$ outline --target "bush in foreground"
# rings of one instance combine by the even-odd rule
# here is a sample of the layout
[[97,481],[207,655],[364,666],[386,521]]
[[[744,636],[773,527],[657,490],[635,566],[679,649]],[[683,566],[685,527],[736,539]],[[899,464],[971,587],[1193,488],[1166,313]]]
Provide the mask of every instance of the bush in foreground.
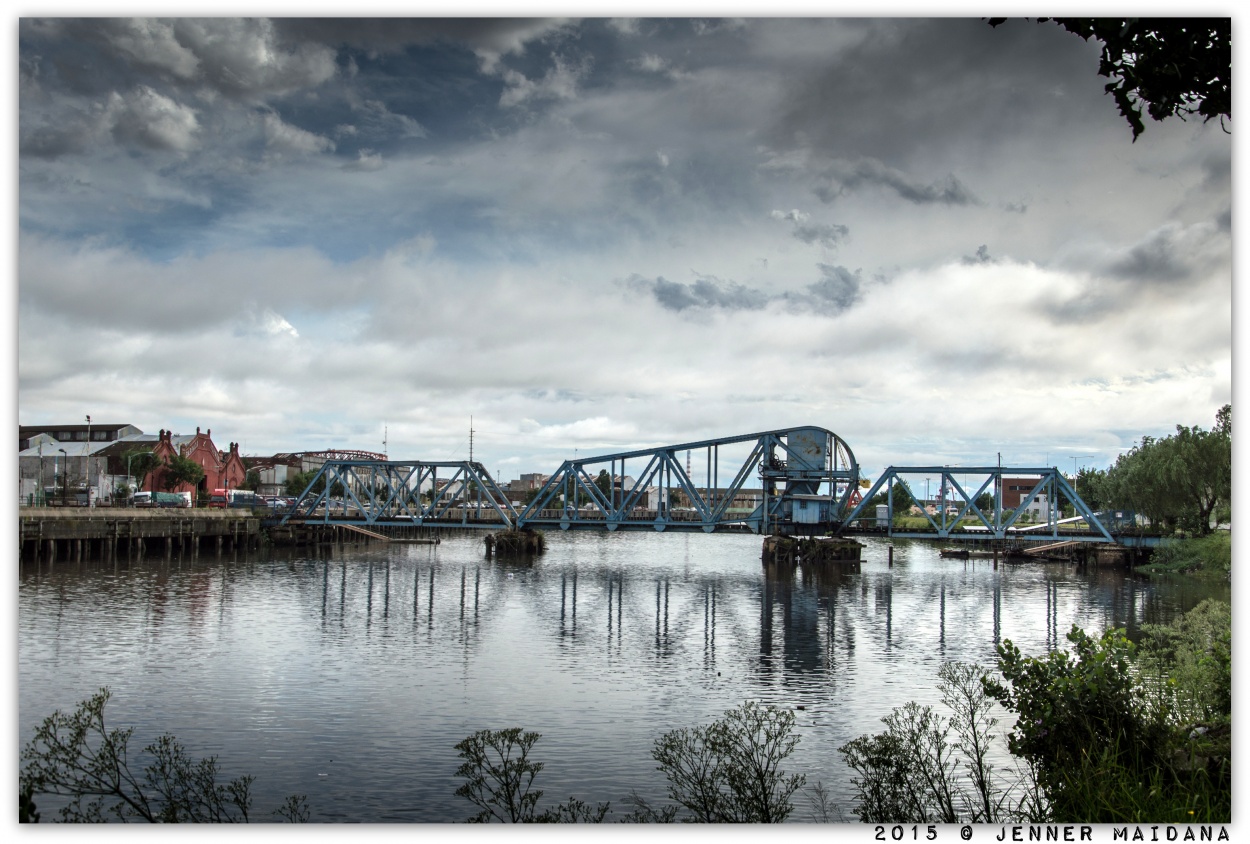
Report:
[[[250,821],[252,776],[239,777],[223,784],[217,782],[218,768],[215,755],[193,762],[175,737],[164,734],[141,751],[151,762],[138,772],[132,770],[128,745],[134,729],[107,729],[103,712],[111,693],[105,687],[68,715],[56,711],[40,725],[33,740],[20,752],[20,811],[23,821],[39,821],[34,797],[41,795],[68,796],[69,802],[59,810],[60,819],[67,822],[142,821],[157,823],[180,822],[234,823]],[[292,821],[308,820],[304,796],[291,796],[273,815]]]

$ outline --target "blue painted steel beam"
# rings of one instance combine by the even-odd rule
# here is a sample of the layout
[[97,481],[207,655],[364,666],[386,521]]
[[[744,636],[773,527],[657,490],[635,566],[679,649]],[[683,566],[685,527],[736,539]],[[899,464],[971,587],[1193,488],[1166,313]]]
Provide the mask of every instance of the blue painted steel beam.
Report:
[[[903,538],[923,538],[1014,539],[1032,541],[1055,541],[1064,540],[1112,543],[1117,541],[1071,486],[1056,467],[936,467],[891,467],[886,470],[854,509],[848,514],[840,532],[853,532],[857,521],[875,516],[861,516],[871,498],[885,485],[889,510],[887,536]],[[941,489],[952,489],[961,500],[951,499],[954,504],[963,504],[951,519],[943,502],[939,515],[940,523],[922,507],[922,512],[933,532],[895,531],[893,525],[893,491],[895,484],[902,484],[914,501],[919,501],[906,481],[905,475],[939,476]],[[1002,478],[1007,477],[1030,477],[1037,476],[1037,481],[1016,507],[1005,514],[1002,505]],[[1016,527],[1017,522],[1039,495],[1044,493],[1047,501],[1049,533]],[[1073,504],[1075,516],[1083,519],[1091,529],[1082,537],[1068,532],[1061,534],[1058,522],[1058,498],[1061,494]],[[992,482],[996,491],[992,519],[976,505],[975,499],[984,493]],[[975,495],[969,496],[957,479],[956,476],[986,476]],[[956,527],[967,515],[974,515],[984,531]]]
[[[564,461],[517,517],[519,527],[630,529],[700,529],[707,531],[745,526],[757,533],[770,529],[793,530],[792,507],[796,493],[822,498],[828,521],[847,511],[851,494],[858,484],[858,467],[848,446],[835,434],[822,428],[802,427],[614,453]],[[750,443],[746,458],[738,465],[732,483],[722,491],[716,484],[720,474],[721,447]],[[733,503],[757,469],[764,501],[748,512],[730,512]],[[683,467],[677,453],[697,450],[707,452],[707,483],[701,486]],[[623,479],[628,460],[645,460],[644,468],[629,486],[616,487],[617,469]],[[587,467],[601,466],[611,479],[608,494],[599,489]],[[671,499],[679,491],[690,503],[689,510],[673,511]],[[642,508],[647,490],[654,490],[657,500]]]

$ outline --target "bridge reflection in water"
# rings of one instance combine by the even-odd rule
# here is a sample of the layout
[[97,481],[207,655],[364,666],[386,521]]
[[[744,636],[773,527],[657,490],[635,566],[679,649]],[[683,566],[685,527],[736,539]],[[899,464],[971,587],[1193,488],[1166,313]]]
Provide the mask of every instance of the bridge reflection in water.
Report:
[[308,793],[315,820],[461,820],[468,810],[455,795],[456,743],[474,730],[518,726],[542,732],[543,787],[549,796],[619,803],[634,789],[649,800],[663,800],[666,786],[648,752],[664,730],[705,723],[748,698],[794,711],[802,741],[789,767],[825,784],[844,807],[853,791],[836,748],[857,735],[881,730],[880,717],[909,700],[937,706],[936,671],[948,659],[993,665],[995,642],[1009,637],[1027,654],[1058,644],[1072,622],[1093,630],[1167,620],[1210,594],[1172,583],[1136,580],[1117,570],[1042,563],[993,567],[989,561],[942,559],[934,543],[898,542],[890,569],[885,541],[866,538],[861,569],[761,568],[759,540],[752,535],[555,532],[535,564],[483,559],[480,538],[450,535],[438,546],[394,544],[199,558],[23,563],[20,568],[18,655],[21,732],[28,736],[42,718],[105,683],[114,689],[115,720],[147,738],[165,732],[258,776],[255,805],[277,805],[288,793]]
[[[571,657],[596,652],[610,658],[647,659],[658,666],[670,660],[697,661],[705,669],[716,670],[727,653],[733,663],[753,653],[752,672],[760,682],[786,682],[798,673],[836,678],[838,666],[854,660],[863,636],[883,655],[922,644],[943,659],[950,649],[961,654],[972,640],[986,657],[1004,637],[1004,584],[1011,589],[1019,574],[994,569],[989,560],[954,560],[937,563],[945,570],[937,576],[930,571],[918,581],[910,572],[909,556],[935,566],[936,548],[921,544],[896,544],[894,567],[882,570],[879,559],[862,571],[858,565],[772,566],[735,576],[719,572],[661,570],[649,573],[593,562],[526,563],[495,560],[472,564],[439,559],[450,543],[438,547],[339,552],[338,559],[308,560],[296,565],[320,567],[322,624],[325,629],[363,622],[366,630],[379,623],[392,633],[404,628],[470,653],[498,634],[507,614],[519,612],[529,619],[526,635],[549,642]],[[1028,618],[1042,623],[1046,648],[1062,647],[1065,630],[1059,618],[1073,615],[1073,600],[1092,602],[1080,612],[1113,618],[1117,610],[1098,603],[1096,594],[1082,596],[1063,589],[1070,565],[1030,565]],[[1131,594],[1125,606],[1129,628],[1135,629],[1144,618]],[[1135,583],[1117,571],[1107,576],[1132,593]],[[885,557],[885,545],[871,542],[867,558]],[[904,583],[903,605],[896,608],[896,590]],[[470,540],[452,540],[467,548],[477,548]]]

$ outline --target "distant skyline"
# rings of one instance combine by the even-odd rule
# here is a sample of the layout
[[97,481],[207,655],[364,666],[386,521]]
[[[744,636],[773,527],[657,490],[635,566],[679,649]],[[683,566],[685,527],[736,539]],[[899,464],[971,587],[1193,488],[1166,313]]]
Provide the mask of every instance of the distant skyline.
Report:
[[98,421],[190,433],[199,425],[251,455],[336,448],[383,451],[397,458],[467,459],[471,416],[475,457],[504,478],[556,469],[561,459],[811,424],[838,432],[870,473],[894,465],[1075,465],[1105,467],[1142,435],[1165,436],[1178,424],[1212,427],[1217,409],[1232,400],[1232,137],[1215,121],[1150,121],[1136,143],[1097,73],[1099,48],[1053,26],[1017,19],[993,29],[978,18],[369,20],[25,18],[19,22],[17,413],[21,425]]

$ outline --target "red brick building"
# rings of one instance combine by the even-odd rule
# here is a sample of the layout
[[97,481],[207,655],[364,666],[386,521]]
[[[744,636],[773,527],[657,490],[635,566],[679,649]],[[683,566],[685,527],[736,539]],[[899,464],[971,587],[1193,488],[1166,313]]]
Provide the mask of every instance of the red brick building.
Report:
[[[193,496],[208,495],[215,489],[236,489],[245,481],[247,472],[239,452],[237,443],[230,443],[228,452],[220,452],[211,440],[211,428],[202,433],[197,426],[196,435],[175,446],[172,431],[161,430],[153,451],[156,457],[166,462],[175,455],[191,460],[204,469],[204,477],[198,485],[183,484],[175,485],[173,492],[191,492]],[[164,490],[165,469],[159,467],[149,475],[148,489]]]
[[1041,477],[1021,478],[1011,478],[1003,477],[1002,482],[1002,509],[1007,510],[1013,510],[1018,507],[1021,502],[1034,488],[1041,481]]

